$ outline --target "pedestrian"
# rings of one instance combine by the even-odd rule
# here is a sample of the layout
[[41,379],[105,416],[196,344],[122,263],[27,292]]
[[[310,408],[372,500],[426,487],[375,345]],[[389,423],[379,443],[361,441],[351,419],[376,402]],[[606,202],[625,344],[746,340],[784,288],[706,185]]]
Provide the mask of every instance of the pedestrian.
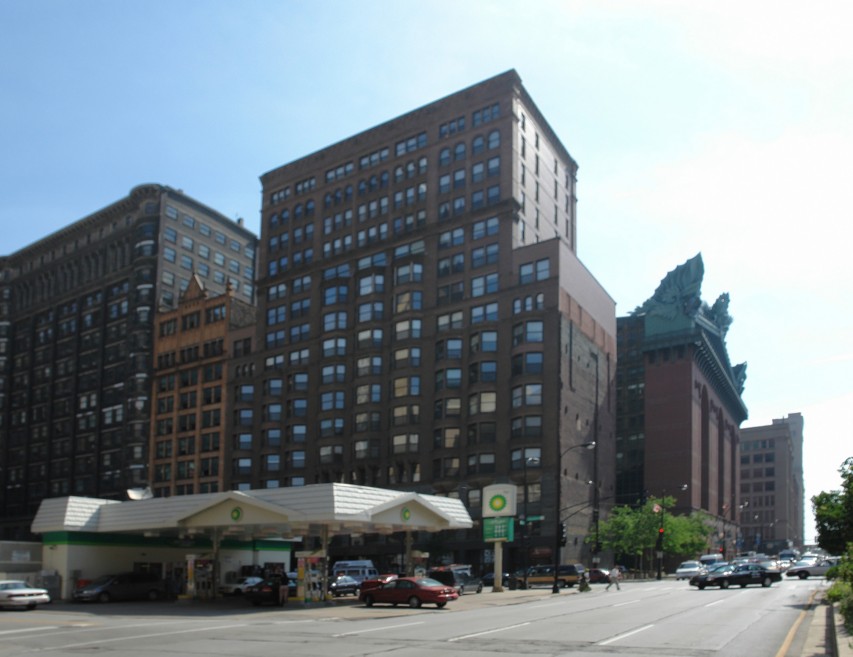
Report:
[[622,576],[621,569],[618,565],[614,565],[609,574],[609,582],[605,590],[609,590],[612,585],[615,583],[617,590],[621,590],[620,585],[620,581]]
[[282,571],[280,575],[279,586],[279,601],[282,606],[287,603],[289,591],[289,577],[287,571]]

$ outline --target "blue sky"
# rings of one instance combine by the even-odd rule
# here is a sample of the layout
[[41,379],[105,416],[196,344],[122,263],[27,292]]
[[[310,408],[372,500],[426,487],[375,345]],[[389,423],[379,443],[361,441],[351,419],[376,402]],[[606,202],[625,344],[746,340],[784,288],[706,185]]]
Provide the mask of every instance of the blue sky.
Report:
[[579,164],[579,256],[626,314],[647,299],[667,272],[701,251],[706,268],[702,296],[709,303],[725,291],[731,296],[728,348],[733,363],[748,361],[745,398],[752,426],[799,411],[805,418],[806,497],[839,485],[838,466],[853,453],[849,413],[852,407],[853,261],[849,256],[849,189],[853,175],[853,51],[849,39],[853,5],[839,1],[662,0],[510,1],[314,0],[308,2],[255,0],[0,0],[0,221],[4,227],[0,253],[10,253],[123,197],[135,185],[152,181],[178,188],[259,233],[260,174],[502,71],[515,67],[542,112]]

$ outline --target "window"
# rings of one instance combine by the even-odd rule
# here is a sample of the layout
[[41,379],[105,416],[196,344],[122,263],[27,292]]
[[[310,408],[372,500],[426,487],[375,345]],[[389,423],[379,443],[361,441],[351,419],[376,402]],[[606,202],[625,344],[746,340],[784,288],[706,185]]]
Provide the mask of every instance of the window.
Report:
[[496,235],[499,230],[498,217],[492,217],[485,220],[475,222],[472,226],[472,240],[480,239],[487,236]]
[[529,415],[531,416],[516,417],[511,420],[511,438],[542,438],[542,415]]
[[521,386],[517,386],[512,389],[512,408],[518,408],[525,406],[537,406],[542,404],[542,384],[538,383],[532,383]]
[[469,383],[484,382],[493,382],[497,380],[497,365],[496,361],[483,361],[469,366]]
[[414,338],[420,338],[422,330],[422,323],[420,319],[412,319],[410,320],[404,320],[400,321],[395,324],[395,339],[400,340]]
[[544,323],[541,321],[535,321],[531,320],[523,323],[517,324],[513,326],[513,347],[525,343],[544,342]]
[[482,331],[482,332],[471,335],[469,346],[472,354],[482,352],[497,352],[497,331]]
[[497,243],[493,243],[485,246],[476,248],[471,251],[471,264],[472,268],[478,268],[490,264],[494,264],[498,262],[499,247]]
[[356,387],[356,404],[377,403],[381,403],[381,384],[365,384]]
[[406,347],[394,351],[394,368],[396,369],[404,367],[419,367],[421,363],[421,347]]
[[497,393],[492,391],[474,393],[469,396],[469,405],[468,412],[470,416],[478,413],[492,413],[496,411],[496,403]]
[[478,297],[486,294],[498,292],[498,273],[493,273],[482,276],[476,277],[471,280],[471,297]]
[[338,383],[346,383],[346,365],[342,364],[334,364],[332,365],[325,365],[322,369],[322,376],[321,380],[323,384]]
[[382,375],[382,356],[367,356],[357,359],[357,376]]
[[420,376],[410,376],[408,377],[401,377],[393,380],[393,397],[398,398],[406,396],[416,396],[420,395]]

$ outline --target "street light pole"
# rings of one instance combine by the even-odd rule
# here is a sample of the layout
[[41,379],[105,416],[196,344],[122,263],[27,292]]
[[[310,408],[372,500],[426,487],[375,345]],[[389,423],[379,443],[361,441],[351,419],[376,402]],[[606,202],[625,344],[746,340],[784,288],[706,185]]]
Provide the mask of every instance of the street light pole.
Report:
[[[596,442],[593,441],[572,446],[561,452],[558,452],[556,474],[555,527],[554,566],[554,580],[552,588],[552,593],[558,594],[560,592],[558,572],[561,560],[560,557],[560,548],[564,545],[563,540],[563,523],[561,515],[561,492],[562,470],[562,458],[569,452],[575,449],[592,449],[597,451]],[[596,504],[597,496],[597,492],[594,496],[594,505]],[[596,525],[596,541],[598,537]],[[593,484],[597,487],[597,480]]]
[[528,589],[528,563],[529,541],[529,525],[528,506],[529,500],[527,471],[528,461],[532,464],[538,464],[540,460],[536,457],[527,457],[526,450],[522,450],[523,482],[524,482],[523,497],[523,505],[524,525],[522,529],[523,561],[524,576],[523,574],[524,589]]

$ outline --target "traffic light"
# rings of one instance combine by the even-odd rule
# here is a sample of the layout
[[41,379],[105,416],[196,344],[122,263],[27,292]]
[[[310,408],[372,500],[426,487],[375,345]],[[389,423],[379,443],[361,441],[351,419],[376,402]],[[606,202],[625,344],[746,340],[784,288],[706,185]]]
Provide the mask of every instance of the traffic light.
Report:
[[656,550],[661,550],[662,548],[664,536],[664,531],[665,531],[663,526],[660,526],[658,529],[657,546]]
[[567,526],[565,522],[560,522],[560,545],[564,547],[567,543],[568,539]]

